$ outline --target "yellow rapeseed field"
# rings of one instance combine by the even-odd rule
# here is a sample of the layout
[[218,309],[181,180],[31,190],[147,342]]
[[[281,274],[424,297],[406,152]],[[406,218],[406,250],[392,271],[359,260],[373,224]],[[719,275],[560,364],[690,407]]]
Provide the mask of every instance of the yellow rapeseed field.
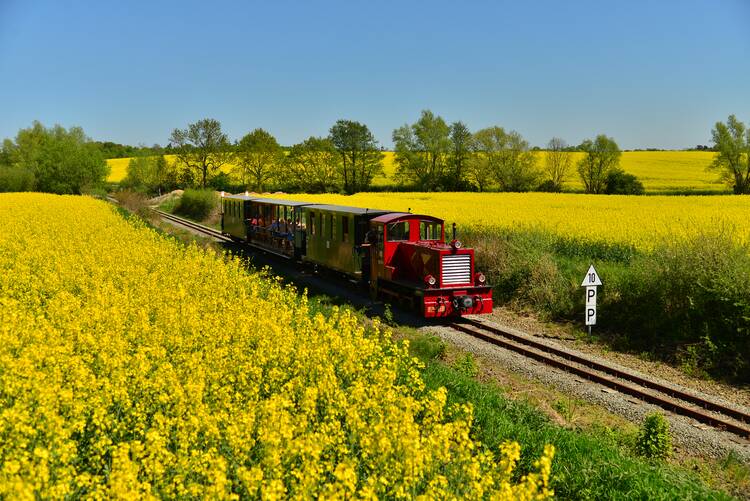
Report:
[[[728,191],[727,186],[718,180],[717,173],[705,170],[713,160],[715,153],[702,151],[649,151],[637,152],[623,152],[620,162],[620,167],[627,172],[638,177],[644,185],[647,192],[688,191],[692,190],[707,191]],[[374,179],[373,184],[377,186],[385,186],[395,184],[396,165],[394,152],[385,152],[384,165],[384,175]],[[569,190],[583,190],[583,186],[574,165],[584,154],[576,152],[571,154],[573,164],[563,187]],[[537,167],[543,167],[545,152],[537,152]]]
[[449,223],[456,222],[460,228],[473,227],[524,229],[541,229],[568,238],[632,245],[642,249],[649,249],[659,239],[694,235],[719,228],[735,232],[736,239],[745,240],[750,239],[750,197],[736,196],[621,196],[533,193],[450,193],[361,193],[350,196],[326,194],[322,195],[285,195],[289,198],[320,203],[329,203],[428,214],[443,218]]
[[203,498],[212,499],[318,497],[335,499],[388,497],[542,499],[551,495],[547,487],[554,448],[548,446],[533,472],[513,484],[510,480],[520,455],[520,445],[507,441],[495,455],[470,438],[472,408],[466,405],[446,407],[446,390],[426,392],[415,360],[376,325],[365,330],[349,312],[336,311],[329,317],[312,313],[305,297],[262,275],[246,272],[241,263],[192,246],[184,248],[135,221],[125,221],[106,203],[83,197],[34,194],[1,194],[0,205],[0,499],[121,498]]
[[[718,180],[718,175],[714,172],[706,171],[706,167],[711,163],[715,154],[711,152],[691,151],[659,151],[655,152],[623,152],[620,164],[625,171],[635,175],[641,180],[648,192],[687,191],[693,190],[710,191],[725,191],[729,188]],[[373,181],[374,186],[385,186],[397,184],[395,178],[396,166],[394,152],[384,152],[384,175],[376,177]],[[112,169],[107,181],[118,182],[126,177],[129,158],[106,160]],[[583,190],[582,184],[573,166],[564,187],[573,190]],[[537,153],[540,167],[544,160],[544,151]],[[575,162],[581,157],[582,153],[570,153]],[[174,162],[174,155],[166,155],[168,163]],[[226,172],[231,172],[233,166],[229,165],[221,169]]]

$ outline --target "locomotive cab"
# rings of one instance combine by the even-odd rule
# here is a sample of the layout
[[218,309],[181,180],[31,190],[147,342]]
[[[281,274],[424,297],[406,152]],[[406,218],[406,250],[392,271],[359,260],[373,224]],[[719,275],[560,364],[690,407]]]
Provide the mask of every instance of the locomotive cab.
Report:
[[464,248],[455,238],[449,243],[445,242],[444,220],[430,216],[405,213],[390,213],[371,220],[371,277],[370,284],[372,295],[381,295],[407,303],[427,317],[444,317],[469,314],[488,313],[492,311],[492,298],[491,287],[486,284],[484,275],[475,270],[473,249]]

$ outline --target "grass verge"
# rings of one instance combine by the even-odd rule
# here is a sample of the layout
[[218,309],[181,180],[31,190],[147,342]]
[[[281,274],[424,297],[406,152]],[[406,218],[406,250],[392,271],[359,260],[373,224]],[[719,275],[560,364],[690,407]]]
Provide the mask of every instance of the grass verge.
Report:
[[[423,378],[428,388],[434,389],[443,386],[448,388],[448,403],[471,403],[475,410],[474,436],[485,446],[495,450],[505,439],[517,440],[523,444],[522,458],[534,458],[548,442],[554,444],[558,451],[553,464],[552,486],[560,499],[732,499],[732,495],[721,489],[727,489],[735,495],[744,496],[750,491],[747,478],[749,469],[733,457],[719,463],[694,460],[685,465],[644,460],[632,452],[635,433],[634,425],[614,427],[589,422],[584,428],[568,428],[552,422],[550,418],[529,402],[511,399],[501,387],[492,382],[481,382],[456,366],[443,360],[454,358],[461,360],[464,355],[446,355],[446,345],[437,337],[408,329],[399,333],[409,339],[412,353],[425,364]],[[555,402],[562,414],[569,410],[570,402],[562,401]],[[533,466],[527,461],[521,464],[519,471],[528,471]]]

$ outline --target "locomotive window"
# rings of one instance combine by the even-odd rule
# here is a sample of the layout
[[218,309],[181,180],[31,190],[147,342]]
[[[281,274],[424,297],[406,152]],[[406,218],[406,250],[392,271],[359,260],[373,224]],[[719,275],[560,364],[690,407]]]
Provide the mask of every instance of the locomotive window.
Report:
[[349,240],[349,221],[348,216],[342,216],[342,241],[344,242],[348,242]]
[[387,241],[403,241],[409,239],[409,221],[400,221],[402,222],[393,223],[388,225],[387,234]]
[[441,237],[441,224],[429,221],[420,221],[420,239],[425,240],[439,240]]

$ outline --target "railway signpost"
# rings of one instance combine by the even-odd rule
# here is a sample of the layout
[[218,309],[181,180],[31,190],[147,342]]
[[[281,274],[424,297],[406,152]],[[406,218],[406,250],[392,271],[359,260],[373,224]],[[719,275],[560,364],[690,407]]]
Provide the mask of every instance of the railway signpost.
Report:
[[588,328],[589,336],[591,333],[591,326],[596,324],[597,306],[597,298],[598,286],[602,285],[601,280],[592,263],[587,271],[582,283],[581,286],[585,288],[585,324]]

